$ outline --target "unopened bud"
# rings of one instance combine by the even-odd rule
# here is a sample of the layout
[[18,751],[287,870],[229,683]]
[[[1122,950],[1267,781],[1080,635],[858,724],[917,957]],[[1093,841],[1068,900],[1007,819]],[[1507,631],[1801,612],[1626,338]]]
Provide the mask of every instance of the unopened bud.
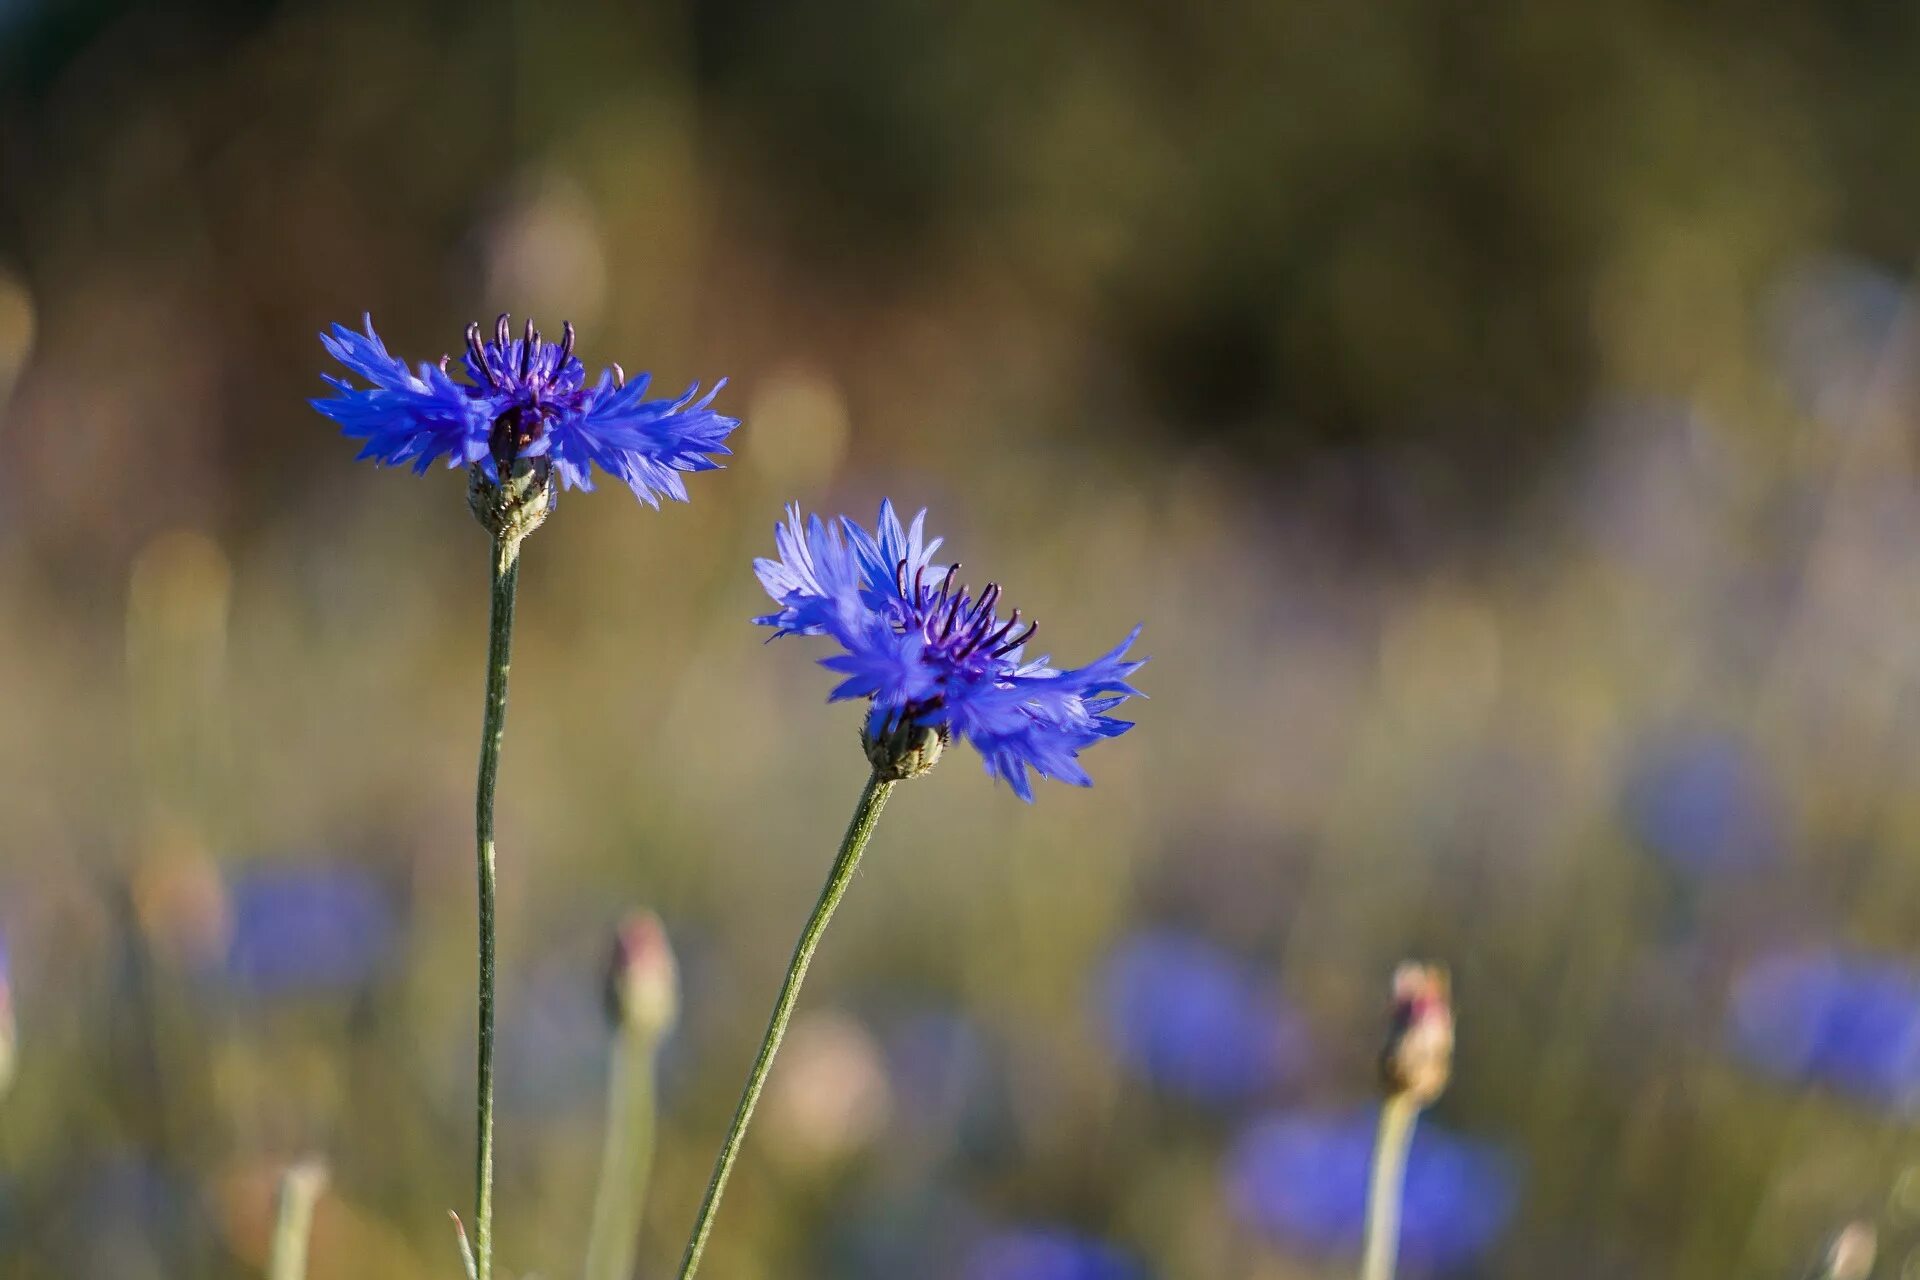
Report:
[[10,981],[10,972],[4,939],[0,939],[0,1098],[6,1094],[14,1078],[17,1061],[17,1031],[13,1008]]
[[544,457],[514,460],[503,472],[505,480],[499,484],[488,477],[482,465],[476,464],[469,469],[468,502],[475,517],[495,538],[507,538],[516,543],[539,527],[557,505],[559,486],[554,482],[550,466]]
[[1437,1100],[1450,1079],[1454,1041],[1454,1024],[1448,972],[1442,967],[1406,961],[1397,968],[1393,980],[1393,1006],[1389,1037],[1381,1059],[1382,1078],[1390,1094],[1404,1094],[1422,1108]]
[[907,716],[887,727],[868,726],[862,733],[863,750],[881,781],[893,782],[918,777],[931,770],[938,761],[948,740],[947,727],[922,725]]
[[608,1016],[617,1028],[626,1028],[657,1040],[671,1030],[678,1017],[677,964],[660,918],[650,911],[638,911],[628,916],[618,927],[606,975],[605,996]]
[[1877,1233],[1872,1225],[1862,1220],[1846,1225],[1834,1236],[1821,1263],[1812,1274],[1812,1280],[1867,1280],[1873,1269],[1877,1251]]

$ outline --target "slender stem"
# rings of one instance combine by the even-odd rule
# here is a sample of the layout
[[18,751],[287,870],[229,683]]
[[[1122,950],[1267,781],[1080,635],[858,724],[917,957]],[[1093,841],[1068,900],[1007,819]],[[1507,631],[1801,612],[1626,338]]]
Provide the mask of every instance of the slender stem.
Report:
[[513,621],[519,562],[519,538],[501,534],[493,543],[491,604],[484,722],[476,789],[476,826],[479,930],[475,1204],[474,1241],[477,1280],[491,1280],[494,1097],[493,1066],[495,979],[495,868],[494,801],[505,719]]
[[326,1168],[316,1161],[304,1161],[287,1169],[280,1180],[268,1271],[269,1280],[304,1280],[307,1269],[308,1244],[315,1205],[327,1182]]
[[824,886],[797,943],[773,1009],[772,1016],[719,1153],[678,1273],[679,1280],[691,1280],[700,1264],[718,1207],[753,1113],[795,1007],[804,977],[827,925],[852,880],[860,858],[895,782],[883,779],[876,773],[865,786]]
[[584,1270],[585,1280],[630,1280],[654,1149],[656,1035],[624,1023],[615,1034],[609,1069],[607,1127],[605,1133],[600,1177],[593,1207]]
[[1406,1158],[1421,1105],[1406,1091],[1391,1095],[1382,1107],[1373,1154],[1367,1211],[1366,1239],[1360,1280],[1393,1280],[1400,1236],[1400,1214]]

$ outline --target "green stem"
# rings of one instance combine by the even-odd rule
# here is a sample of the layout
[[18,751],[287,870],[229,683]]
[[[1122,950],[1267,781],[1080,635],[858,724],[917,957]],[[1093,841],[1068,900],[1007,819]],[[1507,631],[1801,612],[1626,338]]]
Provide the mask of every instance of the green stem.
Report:
[[824,886],[797,943],[758,1054],[749,1075],[719,1153],[678,1273],[679,1280],[691,1280],[700,1263],[724,1190],[772,1064],[794,1010],[806,972],[829,921],[852,880],[860,858],[895,782],[882,779],[876,772],[865,786]]
[[306,1161],[288,1168],[283,1174],[279,1185],[275,1225],[272,1240],[268,1271],[269,1280],[303,1280],[306,1275],[308,1244],[315,1205],[327,1181],[326,1169],[316,1161]]
[[1365,1249],[1360,1280],[1393,1280],[1400,1236],[1400,1214],[1406,1158],[1421,1106],[1405,1091],[1390,1096],[1382,1107],[1373,1154],[1367,1213]]
[[607,1124],[604,1141],[601,1172],[592,1212],[584,1272],[585,1280],[630,1280],[654,1149],[656,1035],[623,1023],[615,1035],[609,1068]]
[[476,792],[476,826],[479,930],[475,1204],[474,1242],[477,1280],[491,1280],[494,1097],[493,1066],[495,984],[495,886],[494,799],[504,730],[520,539],[504,533],[493,542],[492,583],[485,710]]

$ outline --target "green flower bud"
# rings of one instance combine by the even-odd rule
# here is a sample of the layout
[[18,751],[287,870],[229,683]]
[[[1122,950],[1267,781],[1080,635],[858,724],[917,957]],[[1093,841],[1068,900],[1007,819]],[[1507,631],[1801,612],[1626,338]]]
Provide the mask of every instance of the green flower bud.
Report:
[[927,726],[916,723],[910,716],[875,734],[871,729],[862,731],[862,744],[866,756],[881,780],[891,782],[918,777],[930,771],[938,761],[949,739],[946,726]]
[[605,978],[606,1009],[613,1025],[634,1030],[654,1040],[667,1034],[676,1023],[678,1011],[677,963],[660,919],[651,911],[637,911],[622,921],[617,930]]
[[479,522],[497,539],[505,538],[517,543],[540,526],[557,506],[558,488],[545,457],[515,460],[507,470],[505,484],[496,484],[478,463],[469,469],[468,506]]

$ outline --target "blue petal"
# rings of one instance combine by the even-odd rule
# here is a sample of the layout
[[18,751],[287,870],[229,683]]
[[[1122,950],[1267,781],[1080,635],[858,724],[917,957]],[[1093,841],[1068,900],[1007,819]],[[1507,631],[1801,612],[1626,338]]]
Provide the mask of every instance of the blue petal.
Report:
[[338,394],[311,402],[318,411],[337,422],[346,436],[366,441],[358,456],[387,465],[410,464],[418,474],[444,455],[452,465],[467,465],[486,452],[488,432],[495,415],[487,398],[454,382],[437,367],[423,363],[415,373],[388,352],[368,317],[362,334],[337,324],[320,336],[324,347],[341,365],[372,385],[360,389],[344,378],[325,378]]

